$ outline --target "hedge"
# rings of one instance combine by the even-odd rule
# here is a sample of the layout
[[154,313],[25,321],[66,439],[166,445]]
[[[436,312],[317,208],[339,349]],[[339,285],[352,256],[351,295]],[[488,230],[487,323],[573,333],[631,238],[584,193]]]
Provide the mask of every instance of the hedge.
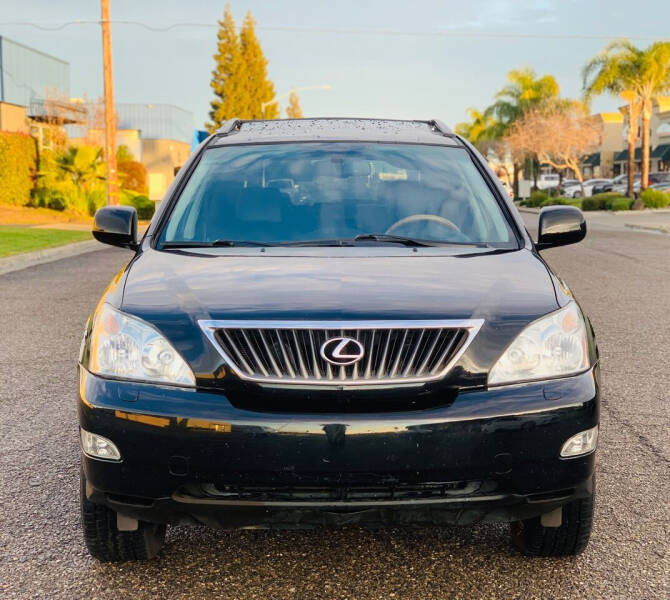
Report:
[[582,203],[582,198],[577,198],[557,197],[559,198],[550,197],[545,200],[540,206],[542,207],[546,206],[561,205],[568,205],[575,206],[581,209]]
[[540,207],[549,197],[547,193],[541,190],[532,190],[530,197],[522,202],[522,205],[529,207]]
[[152,218],[155,211],[155,202],[151,200],[145,195],[136,193],[129,190],[122,190],[120,196],[120,204],[125,205],[133,206],[136,208],[139,220],[148,220]]
[[630,210],[633,204],[633,200],[620,194],[614,193],[604,193],[585,198],[567,198],[563,197],[555,198],[549,198],[540,204],[540,207],[559,205],[572,205],[584,211],[605,210],[619,211],[622,210]]
[[0,131],[0,204],[25,205],[29,203],[34,184],[37,167],[37,151],[35,139],[26,134]]
[[615,192],[609,192],[607,193],[597,194],[583,199],[582,204],[582,210],[586,211],[605,210],[611,210],[615,211],[624,210],[630,210],[634,200]]
[[670,202],[670,193],[654,189],[647,189],[641,192],[640,197],[645,207],[650,208],[666,208]]

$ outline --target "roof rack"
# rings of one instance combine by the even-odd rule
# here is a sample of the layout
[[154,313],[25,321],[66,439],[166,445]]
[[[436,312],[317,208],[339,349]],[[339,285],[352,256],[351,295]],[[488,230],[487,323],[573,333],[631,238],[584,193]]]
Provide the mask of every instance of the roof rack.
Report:
[[228,135],[241,126],[243,120],[236,118],[232,118],[234,119],[229,119],[225,121],[221,127],[215,132],[218,135]]
[[437,132],[443,135],[452,135],[453,131],[442,121],[437,119],[433,119],[429,121],[428,120],[428,124],[434,128]]

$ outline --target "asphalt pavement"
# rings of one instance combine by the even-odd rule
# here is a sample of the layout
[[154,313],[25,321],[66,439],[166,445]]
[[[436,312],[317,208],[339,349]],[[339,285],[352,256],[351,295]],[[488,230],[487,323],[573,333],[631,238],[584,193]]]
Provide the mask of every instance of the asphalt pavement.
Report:
[[[595,228],[581,245],[546,251],[547,260],[567,280],[591,318],[598,336],[602,358],[603,404],[598,465],[598,493],[595,526],[590,546],[581,557],[562,559],[527,559],[509,547],[507,525],[480,525],[472,527],[371,530],[356,528],[301,531],[220,531],[199,527],[169,527],[166,546],[157,560],[147,563],[103,565],[88,556],[80,534],[78,499],[79,454],[76,413],[76,359],[85,321],[109,279],[131,254],[110,248],[0,276],[0,598],[133,599],[155,598],[298,599],[413,599],[481,598],[658,599],[670,597],[670,463],[668,343],[670,339],[670,235]],[[531,225],[537,216],[525,215]]]

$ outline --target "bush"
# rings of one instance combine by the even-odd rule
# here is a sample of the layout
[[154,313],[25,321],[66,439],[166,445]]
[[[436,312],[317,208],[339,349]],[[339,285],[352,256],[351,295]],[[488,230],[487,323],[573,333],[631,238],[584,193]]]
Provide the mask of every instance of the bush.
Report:
[[609,200],[606,198],[601,198],[602,194],[598,194],[593,196],[584,198],[582,200],[582,210],[586,211],[607,210],[607,205]]
[[142,220],[147,220],[151,219],[155,211],[155,202],[149,199],[146,195],[140,194],[127,190],[122,190],[120,197],[120,204],[132,206],[136,208],[138,214],[138,218]]
[[542,205],[542,203],[548,199],[548,195],[546,192],[539,190],[535,190],[531,192],[530,199],[526,200],[525,205],[531,207],[538,207]]
[[126,160],[118,162],[118,173],[122,189],[128,190],[136,192],[140,194],[147,194],[147,169],[142,163],[132,160]]
[[20,133],[0,131],[0,204],[25,205],[30,202],[37,169],[37,153],[36,142],[31,136]]
[[611,210],[615,211],[626,210],[630,210],[634,200],[615,192],[608,192],[606,193],[598,194],[582,199],[582,210],[586,211],[603,210]]
[[612,199],[609,203],[609,210],[615,211],[630,210],[632,207],[634,200],[630,198],[624,196],[620,196]]
[[559,205],[568,205],[575,206],[581,209],[582,202],[582,198],[575,198],[557,197],[559,198],[550,197],[542,203],[542,207],[546,206]]
[[645,207],[650,208],[662,208],[667,207],[670,202],[670,193],[667,193],[660,190],[652,189],[646,189],[640,193],[640,198]]
[[601,200],[610,201],[619,198],[623,197],[621,193],[617,192],[603,192],[605,193],[595,194],[590,197],[594,198],[600,201]]
[[91,215],[105,203],[105,186],[104,173],[105,169],[100,149],[92,146],[78,146],[55,152],[43,152],[40,159],[40,168],[38,174],[38,185],[35,191],[33,204],[59,210],[67,210],[78,214]]
[[59,211],[65,210],[69,204],[67,197],[61,190],[44,187],[38,187],[35,192],[31,205],[39,207],[43,207]]

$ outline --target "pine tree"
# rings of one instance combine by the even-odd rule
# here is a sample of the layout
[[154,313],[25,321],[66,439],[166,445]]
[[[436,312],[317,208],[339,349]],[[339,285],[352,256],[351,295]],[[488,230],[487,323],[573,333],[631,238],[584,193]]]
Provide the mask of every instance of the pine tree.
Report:
[[279,117],[279,109],[277,103],[266,105],[263,110],[262,105],[274,99],[275,95],[274,85],[269,79],[267,73],[267,61],[255,33],[254,21],[251,13],[247,12],[240,33],[240,40],[241,52],[246,72],[245,83],[244,106],[242,106],[242,114],[238,114],[241,118],[254,119],[273,119]]
[[289,105],[286,109],[287,118],[292,118],[296,119],[303,118],[303,114],[302,109],[300,105],[299,98],[296,92],[292,90],[289,96]]
[[232,13],[228,4],[225,9],[223,21],[219,21],[217,52],[214,56],[215,64],[210,85],[214,91],[215,99],[210,102],[211,108],[209,114],[211,121],[204,126],[211,132],[215,131],[227,119],[237,117],[243,118],[247,116],[240,113],[242,106],[246,104],[244,96],[246,92],[246,74],[241,45]]

